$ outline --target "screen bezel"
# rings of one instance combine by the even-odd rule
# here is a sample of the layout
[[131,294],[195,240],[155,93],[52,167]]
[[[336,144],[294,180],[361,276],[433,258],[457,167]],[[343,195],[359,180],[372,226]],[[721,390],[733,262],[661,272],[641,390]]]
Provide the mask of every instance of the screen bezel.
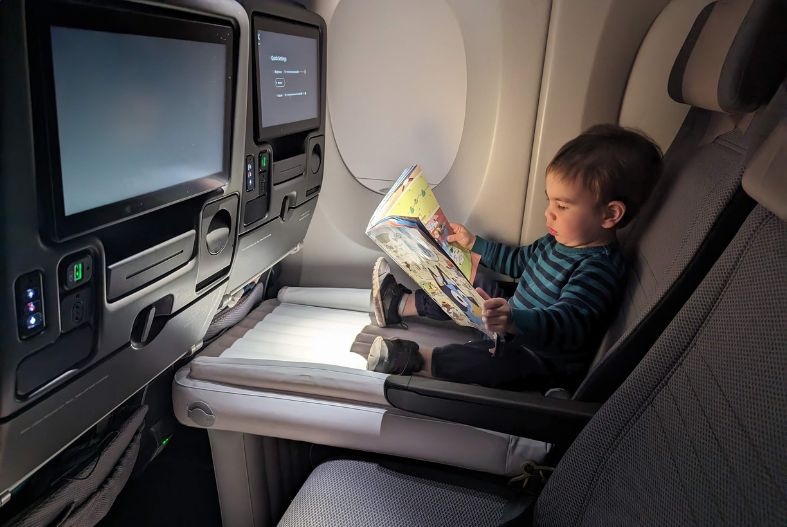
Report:
[[[176,12],[142,5],[134,6],[133,10],[115,3],[90,4],[55,2],[33,2],[30,24],[30,48],[32,105],[38,126],[36,132],[38,171],[41,194],[48,195],[51,227],[49,234],[57,240],[63,240],[129,219],[193,197],[207,193],[227,185],[230,179],[233,113],[235,97],[237,50],[236,33],[230,22],[188,14],[188,18]],[[53,26],[146,36],[180,39],[221,44],[226,48],[225,88],[222,167],[220,171],[151,192],[69,215],[65,214],[54,78],[51,32]]]
[[[281,19],[275,17],[256,14],[253,17],[252,46],[254,50],[253,56],[255,123],[256,139],[259,144],[268,139],[284,136],[290,134],[319,128],[322,118],[322,95],[323,85],[322,42],[320,28],[312,25]],[[257,43],[257,34],[259,30],[294,36],[312,38],[317,42],[317,53],[316,62],[318,70],[317,92],[317,116],[312,119],[308,119],[264,127],[262,126],[263,120],[263,111],[261,101],[261,92],[259,62],[259,47]]]

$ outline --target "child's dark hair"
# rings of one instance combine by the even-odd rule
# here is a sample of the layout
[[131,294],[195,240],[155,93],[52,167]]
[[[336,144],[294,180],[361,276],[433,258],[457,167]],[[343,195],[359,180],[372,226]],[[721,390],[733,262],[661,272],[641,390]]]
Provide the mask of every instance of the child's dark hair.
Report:
[[558,152],[547,168],[547,174],[553,174],[562,180],[572,182],[577,181],[584,185],[595,197],[598,204],[605,204],[615,200],[623,202],[626,206],[626,212],[617,227],[622,227],[634,218],[649,195],[662,171],[662,152],[656,144],[642,133],[611,124],[603,124],[590,127],[577,137],[564,145]]

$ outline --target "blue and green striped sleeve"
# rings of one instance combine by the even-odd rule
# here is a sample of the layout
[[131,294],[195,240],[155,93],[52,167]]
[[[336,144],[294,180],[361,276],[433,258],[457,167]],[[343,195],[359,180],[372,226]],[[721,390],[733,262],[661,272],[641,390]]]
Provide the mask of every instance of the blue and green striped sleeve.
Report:
[[620,281],[620,270],[606,257],[591,257],[583,260],[571,275],[566,285],[562,288],[556,301],[547,307],[531,307],[517,306],[515,300],[511,302],[512,321],[520,333],[525,345],[544,350],[569,352],[581,350],[586,343],[587,337],[613,308]]
[[543,238],[535,241],[533,244],[519,247],[514,247],[485,239],[480,236],[476,236],[476,240],[471,251],[481,255],[481,264],[495,271],[509,276],[513,278],[519,278],[524,271],[528,261],[535,253]]

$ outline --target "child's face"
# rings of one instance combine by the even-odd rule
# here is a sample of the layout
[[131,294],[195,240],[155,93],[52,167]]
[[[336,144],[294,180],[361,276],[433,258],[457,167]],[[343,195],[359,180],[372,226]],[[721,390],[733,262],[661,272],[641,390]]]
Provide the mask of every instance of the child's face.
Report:
[[547,226],[550,234],[554,236],[559,243],[571,247],[583,247],[608,244],[614,238],[614,231],[610,227],[608,212],[605,207],[599,205],[592,193],[578,182],[567,182],[552,174],[547,174],[546,181],[546,190],[548,205],[545,214]]

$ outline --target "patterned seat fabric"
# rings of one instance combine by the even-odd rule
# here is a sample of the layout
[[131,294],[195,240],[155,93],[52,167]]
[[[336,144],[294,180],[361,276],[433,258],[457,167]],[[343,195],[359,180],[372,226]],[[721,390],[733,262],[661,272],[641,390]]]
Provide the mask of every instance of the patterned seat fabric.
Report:
[[787,320],[787,225],[760,207],[749,218],[731,246],[678,317],[671,324],[634,373],[602,409],[572,446],[537,504],[539,525],[648,525],[784,525],[787,521],[787,449]]
[[336,460],[323,463],[314,470],[280,522],[279,527],[323,527],[329,525],[335,527],[366,526],[387,527],[421,526],[442,527],[479,527],[499,525],[506,511],[507,498],[483,488],[470,488],[453,483],[442,482],[391,469],[375,463],[353,460]]

